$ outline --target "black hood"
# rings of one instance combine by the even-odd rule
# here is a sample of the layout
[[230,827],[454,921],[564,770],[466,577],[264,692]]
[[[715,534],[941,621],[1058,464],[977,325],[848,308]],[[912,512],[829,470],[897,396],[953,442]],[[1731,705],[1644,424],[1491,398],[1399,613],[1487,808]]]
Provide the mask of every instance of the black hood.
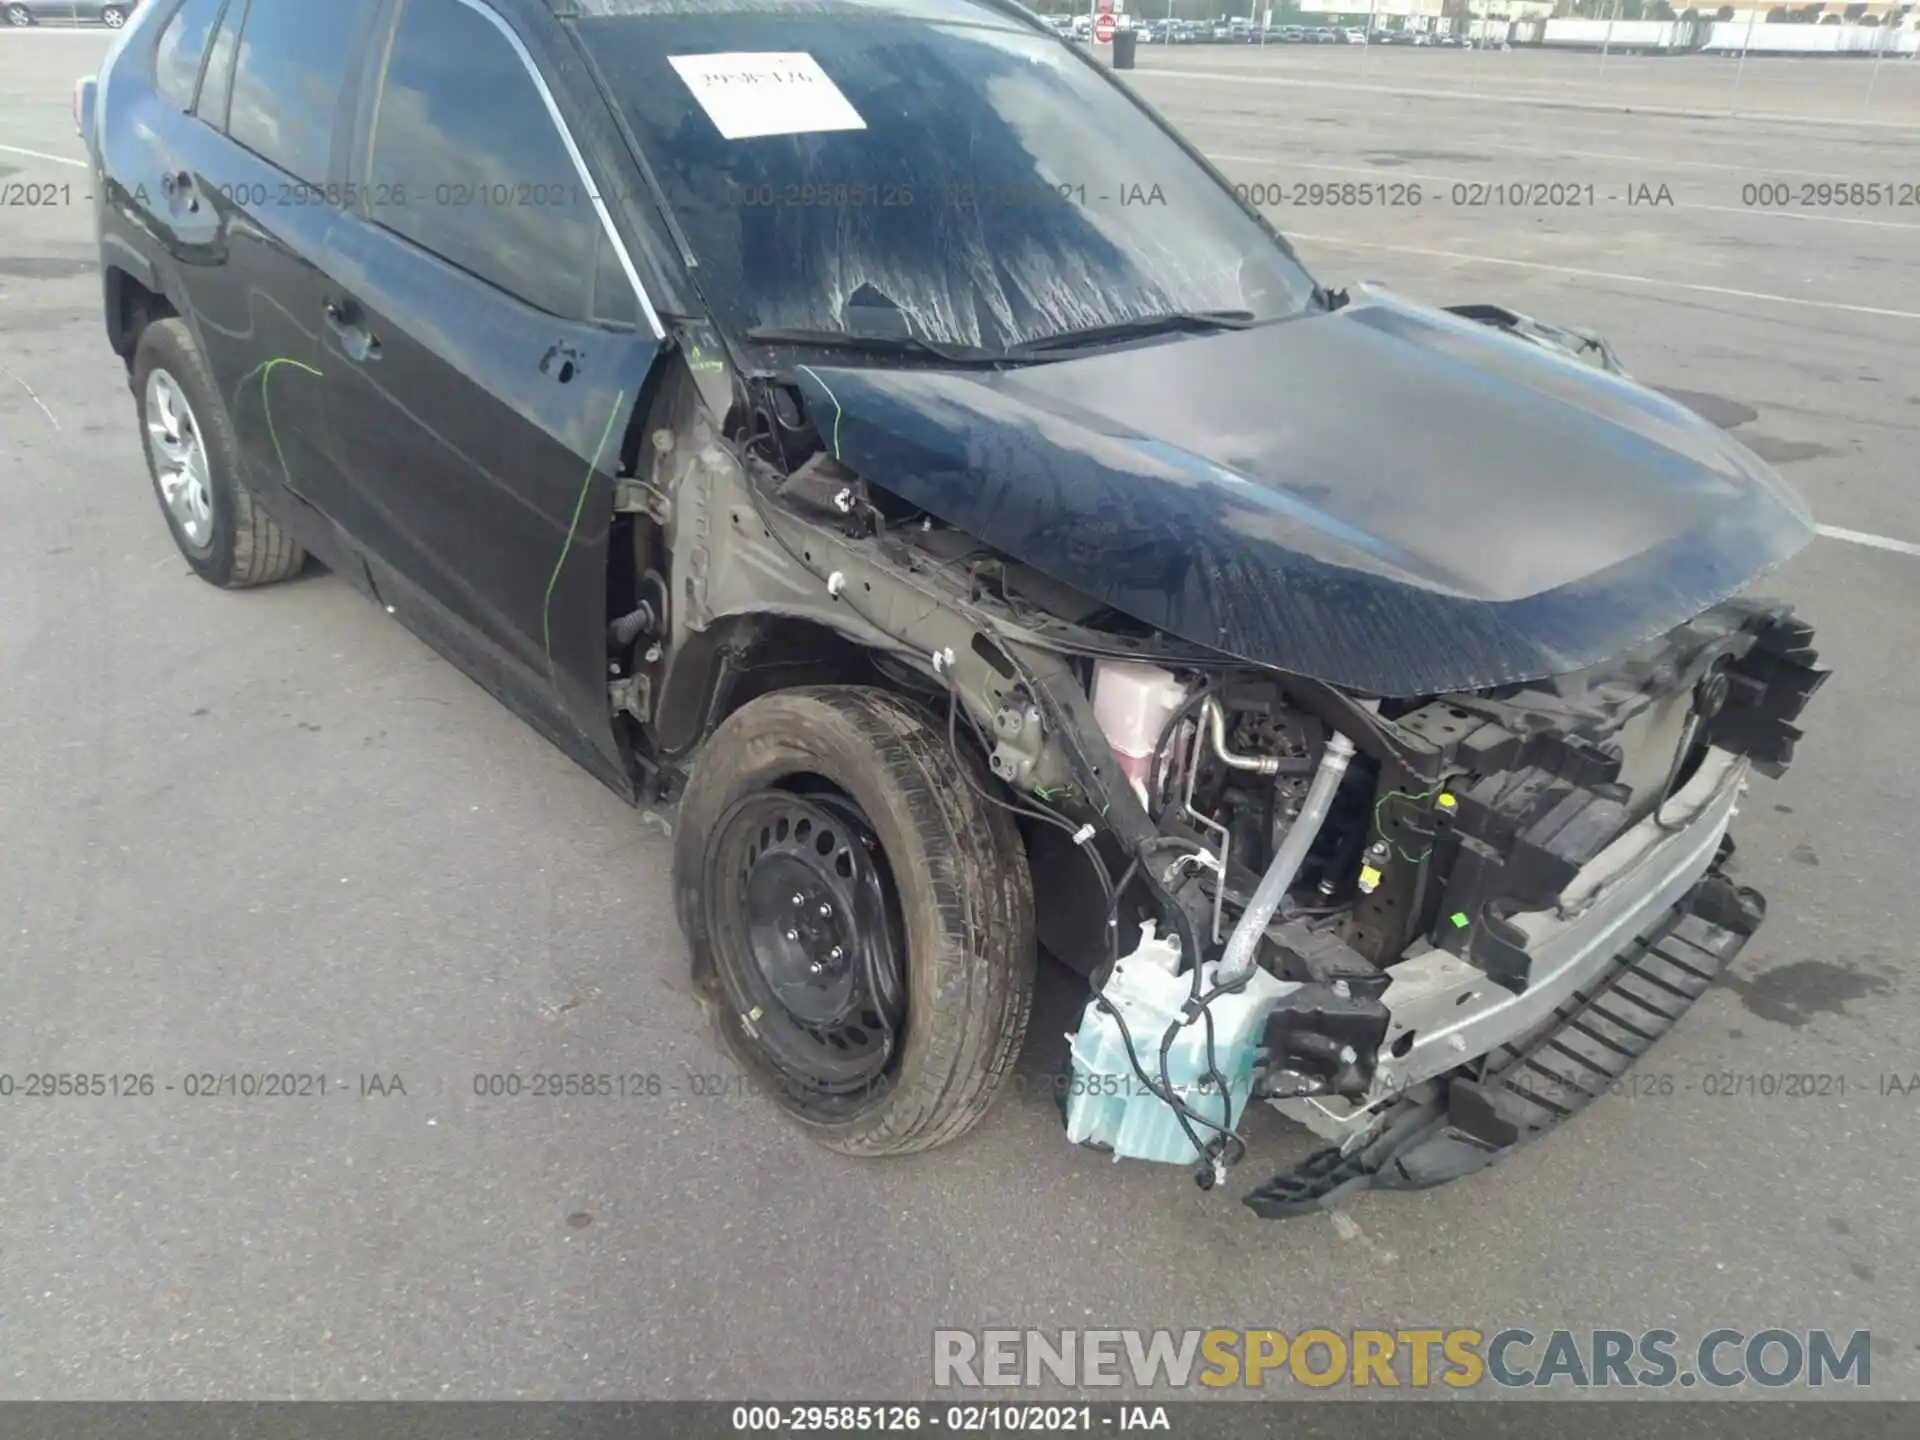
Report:
[[1585,668],[1689,619],[1794,553],[1814,534],[1808,509],[1759,459],[1690,411],[1638,385],[1449,314],[1372,292],[1342,310],[998,372],[813,366],[798,369],[822,434],[844,462],[915,506],[1128,615],[1201,646],[1366,693],[1407,697],[1507,684]]

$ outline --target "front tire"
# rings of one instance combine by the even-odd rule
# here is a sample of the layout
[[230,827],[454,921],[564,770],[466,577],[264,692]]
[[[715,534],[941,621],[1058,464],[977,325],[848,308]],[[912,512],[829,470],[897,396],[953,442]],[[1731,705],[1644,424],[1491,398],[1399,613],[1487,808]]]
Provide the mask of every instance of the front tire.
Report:
[[239,477],[238,446],[228,415],[184,320],[169,317],[149,324],[142,333],[135,353],[132,382],[153,485],[174,541],[196,574],[216,587],[243,588],[286,579],[300,570],[306,555],[267,514]]
[[117,6],[108,6],[103,9],[101,16],[103,24],[109,28],[118,29],[123,27],[126,18],[125,11]]
[[[1009,812],[983,799],[930,713],[882,689],[816,686],[764,695],[735,712],[706,743],[685,792],[676,825],[675,894],[698,986],[726,1048],[754,1081],[823,1146],[855,1157],[912,1153],[953,1141],[979,1121],[1014,1068],[1030,1011],[1036,956],[1031,883],[1023,848]],[[868,864],[883,884],[884,905],[862,900]],[[863,992],[847,987],[847,974],[870,981]],[[876,1049],[870,1038],[878,1028],[890,1042]]]
[[31,12],[24,4],[14,4],[7,7],[6,14],[8,25],[15,27],[26,27],[34,24],[34,18]]

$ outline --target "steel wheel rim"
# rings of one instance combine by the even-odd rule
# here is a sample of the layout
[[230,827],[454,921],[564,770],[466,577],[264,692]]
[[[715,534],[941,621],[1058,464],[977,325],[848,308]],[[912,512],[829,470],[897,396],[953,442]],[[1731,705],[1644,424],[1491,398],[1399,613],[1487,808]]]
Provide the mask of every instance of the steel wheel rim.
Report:
[[16,26],[23,26],[29,24],[31,20],[31,13],[21,6],[13,6],[8,8],[7,13],[9,24]]
[[845,1097],[880,1085],[896,1053],[906,1008],[901,921],[884,855],[858,807],[843,795],[769,789],[747,795],[722,814],[711,849],[706,887],[719,978],[741,1026],[785,1084],[804,1094]]
[[213,527],[213,492],[207,451],[199,424],[178,382],[165,369],[154,369],[147,382],[145,412],[149,453],[162,503],[187,545],[197,552],[211,547]]
[[120,28],[124,23],[124,14],[118,10],[104,12],[102,21],[110,28]]

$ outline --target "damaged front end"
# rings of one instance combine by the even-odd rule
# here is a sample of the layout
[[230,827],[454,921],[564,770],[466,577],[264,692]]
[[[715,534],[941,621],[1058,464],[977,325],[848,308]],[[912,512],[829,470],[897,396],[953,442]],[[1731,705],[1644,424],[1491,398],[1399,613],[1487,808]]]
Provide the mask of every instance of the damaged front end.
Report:
[[[567,22],[648,183],[634,225],[663,221],[688,292],[623,455],[609,587],[611,698],[641,782],[690,796],[676,843],[675,892],[698,983],[717,975],[726,1043],[804,1092],[814,1072],[773,1064],[769,1019],[811,1040],[824,1075],[846,1070],[841,1037],[879,1067],[926,1044],[910,1104],[778,1102],[848,1153],[901,1153],[963,1133],[1013,1064],[1036,940],[1091,981],[1092,996],[1066,1051],[1068,1136],[1116,1154],[1187,1165],[1209,1186],[1243,1155],[1238,1123],[1254,1098],[1273,1102],[1332,1141],[1332,1157],[1260,1189],[1254,1206],[1276,1214],[1357,1185],[1456,1174],[1574,1105],[1521,1106],[1510,1092],[1529,1075],[1584,1092],[1665,1023],[1633,1006],[1684,997],[1754,923],[1759,903],[1723,878],[1722,840],[1747,774],[1788,763],[1798,712],[1822,679],[1807,629],[1784,608],[1735,599],[1813,537],[1807,506],[1757,457],[1674,401],[1632,382],[1599,338],[1485,304],[1436,310],[1370,287],[1330,290],[1178,132],[1015,7],[963,3],[863,16],[581,0]],[[938,831],[939,864],[896,832],[921,943],[866,987],[884,1003],[769,1012],[861,973],[865,943],[786,864],[831,869],[905,812]],[[735,113],[735,28],[749,18],[769,60],[806,59],[834,122],[793,126]],[[802,819],[824,849],[793,855]]]
[[[1183,1160],[1165,1086],[1190,1106],[1212,1180],[1237,1151],[1229,1135],[1248,1099],[1264,1098],[1335,1144],[1246,1199],[1262,1215],[1296,1214],[1359,1188],[1425,1186],[1478,1168],[1604,1093],[1736,954],[1763,914],[1761,898],[1727,878],[1728,827],[1752,770],[1777,775],[1791,758],[1798,712],[1823,679],[1806,628],[1786,607],[1733,601],[1608,666],[1545,685],[1378,704],[1352,742],[1291,704],[1286,681],[1195,679],[1202,697],[1189,722],[1177,715],[1150,801],[1164,835],[1193,841],[1200,861],[1176,893],[1222,937],[1220,913],[1236,914],[1219,961],[1175,982],[1172,953],[1152,933],[1107,976],[1076,1037],[1069,1133],[1122,1155]],[[1257,964],[1235,964],[1251,944]]]
[[[1708,478],[1680,480],[1657,536],[1611,521],[1614,582],[1578,575],[1526,614],[1429,575],[1407,553],[1347,572],[1344,593],[1427,623],[1468,613],[1447,654],[1349,655],[1334,676],[1246,642],[1289,637],[1299,617],[1264,624],[1216,590],[1217,644],[1198,643],[1191,604],[1167,598],[1183,634],[1114,601],[1137,575],[1090,586],[1034,538],[996,543],[954,516],[1086,504],[1066,490],[1073,467],[1101,464],[1119,504],[1074,554],[1150,545],[1140,525],[1186,494],[1185,541],[1210,514],[1283,558],[1252,600],[1311,607],[1313,591],[1288,591],[1284,545],[1334,532],[1293,508],[1279,528],[1248,524],[1245,486],[1217,505],[1212,491],[1115,462],[1117,440],[1048,440],[1065,459],[1050,473],[1010,441],[1007,391],[959,404],[971,376],[788,366],[740,375],[688,338],[693,364],[655,403],[622,497],[652,599],[615,691],[663,788],[727,711],[772,687],[821,679],[879,684],[920,701],[1020,817],[1045,948],[1089,977],[1093,994],[1068,1045],[1068,1138],[1122,1157],[1185,1165],[1210,1189],[1245,1154],[1238,1127],[1251,1101],[1265,1100],[1329,1141],[1329,1148],[1245,1197],[1265,1217],[1308,1211],[1360,1188],[1424,1186],[1478,1169],[1601,1095],[1730,961],[1761,919],[1762,900],[1727,877],[1728,827],[1752,771],[1778,776],[1792,758],[1800,710],[1824,679],[1807,627],[1787,606],[1725,597],[1690,613],[1709,586],[1724,593],[1785,553],[1796,514],[1768,488],[1746,490],[1755,512],[1727,520],[1696,503],[1710,489],[1738,503],[1754,472],[1737,456]],[[1691,524],[1706,560],[1654,596],[1620,591],[1615,616],[1568,617],[1572,598],[1603,605],[1656,554],[1682,549]],[[1617,372],[1609,352],[1583,353],[1582,338],[1511,315],[1528,343]],[[1668,445],[1721,457],[1721,442],[1687,433]],[[1663,620],[1653,638],[1620,645],[1619,627]],[[1415,324],[1393,309],[1377,325]]]

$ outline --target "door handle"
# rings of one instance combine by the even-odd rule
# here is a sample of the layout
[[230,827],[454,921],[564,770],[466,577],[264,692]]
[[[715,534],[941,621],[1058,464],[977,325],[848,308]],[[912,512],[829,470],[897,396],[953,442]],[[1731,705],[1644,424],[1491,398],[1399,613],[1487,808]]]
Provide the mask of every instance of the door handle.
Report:
[[349,299],[328,297],[323,302],[323,308],[328,327],[333,331],[346,354],[357,363],[378,359],[381,353],[379,338],[361,324],[359,307]]

